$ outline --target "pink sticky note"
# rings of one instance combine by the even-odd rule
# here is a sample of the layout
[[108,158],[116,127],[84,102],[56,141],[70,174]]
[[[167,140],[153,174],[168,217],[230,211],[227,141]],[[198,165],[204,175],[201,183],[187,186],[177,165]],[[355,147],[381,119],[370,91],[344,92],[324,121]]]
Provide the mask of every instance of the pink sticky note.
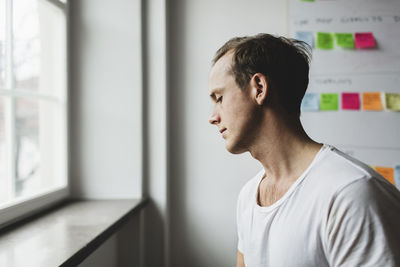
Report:
[[370,48],[374,48],[376,46],[374,37],[371,31],[366,33],[355,33],[355,47],[358,49]]
[[359,110],[360,108],[360,98],[359,93],[342,93],[342,109],[345,110]]

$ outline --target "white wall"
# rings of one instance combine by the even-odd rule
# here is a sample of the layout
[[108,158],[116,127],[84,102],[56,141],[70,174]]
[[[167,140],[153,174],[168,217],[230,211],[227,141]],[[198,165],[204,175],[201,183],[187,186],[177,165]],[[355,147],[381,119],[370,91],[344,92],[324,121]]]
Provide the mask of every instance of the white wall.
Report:
[[86,0],[82,1],[71,1],[71,79],[71,169],[70,173],[73,196],[91,198],[132,198],[141,196],[142,156],[142,83],[141,60],[141,9],[140,0],[99,1],[95,0]]
[[[71,0],[70,5],[70,30],[71,90],[70,94],[71,160],[70,169],[72,196],[79,198],[101,199],[116,198],[137,198],[142,196],[142,108],[142,67],[141,44],[141,0],[100,1],[96,0]],[[139,215],[132,219],[84,261],[80,266],[140,266],[141,227]]]
[[144,194],[151,198],[144,212],[144,242],[143,246],[145,251],[144,266],[149,267],[157,267],[161,266],[168,261],[169,254],[168,237],[168,182],[167,177],[168,167],[167,148],[168,150],[167,133],[167,81],[168,77],[167,64],[167,49],[166,0],[142,0],[143,7],[142,11],[143,21],[143,74],[144,79],[143,86],[144,103],[146,107],[143,119],[144,133],[144,173],[143,177],[144,181]]
[[232,155],[225,151],[224,142],[215,128],[208,124],[208,117],[211,107],[208,91],[208,76],[212,58],[216,50],[226,41],[234,36],[251,35],[262,32],[284,35],[287,31],[287,1],[263,0],[234,1],[230,0],[212,0],[194,1],[176,0],[170,1],[169,10],[169,68],[170,74],[169,93],[170,164],[170,183],[171,231],[170,235],[171,253],[171,266],[222,266],[235,266],[236,258],[236,236],[235,213],[237,195],[242,185],[260,169],[259,165],[248,155]]

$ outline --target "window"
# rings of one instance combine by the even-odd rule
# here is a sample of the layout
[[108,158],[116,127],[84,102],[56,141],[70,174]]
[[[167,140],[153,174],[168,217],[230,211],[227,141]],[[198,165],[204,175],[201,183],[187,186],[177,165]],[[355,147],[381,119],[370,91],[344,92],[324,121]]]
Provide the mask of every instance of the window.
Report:
[[66,1],[50,0],[0,0],[0,159],[0,225],[9,222],[31,210],[36,209],[62,198],[68,194],[67,155],[67,25],[66,21],[67,5]]

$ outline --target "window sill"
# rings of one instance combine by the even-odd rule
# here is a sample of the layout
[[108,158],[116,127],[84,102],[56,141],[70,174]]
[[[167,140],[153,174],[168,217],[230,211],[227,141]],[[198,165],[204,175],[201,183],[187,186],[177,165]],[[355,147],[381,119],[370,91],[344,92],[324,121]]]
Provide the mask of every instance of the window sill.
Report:
[[133,199],[129,200],[76,200],[70,201],[57,208],[16,225],[2,230],[0,237],[0,265],[9,267],[26,266],[75,266],[80,263],[103,243],[125,223],[133,215],[138,213],[147,202],[145,199]]

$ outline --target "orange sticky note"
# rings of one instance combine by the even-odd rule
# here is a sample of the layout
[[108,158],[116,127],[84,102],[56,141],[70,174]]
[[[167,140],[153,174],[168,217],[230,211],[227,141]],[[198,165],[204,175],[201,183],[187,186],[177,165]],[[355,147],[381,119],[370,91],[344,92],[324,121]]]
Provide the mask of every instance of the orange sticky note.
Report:
[[376,166],[375,168],[376,172],[377,172],[383,176],[385,178],[391,183],[394,185],[394,168],[388,167],[380,167]]
[[381,96],[380,92],[363,92],[362,95],[362,108],[363,110],[380,111],[382,110],[382,105]]

